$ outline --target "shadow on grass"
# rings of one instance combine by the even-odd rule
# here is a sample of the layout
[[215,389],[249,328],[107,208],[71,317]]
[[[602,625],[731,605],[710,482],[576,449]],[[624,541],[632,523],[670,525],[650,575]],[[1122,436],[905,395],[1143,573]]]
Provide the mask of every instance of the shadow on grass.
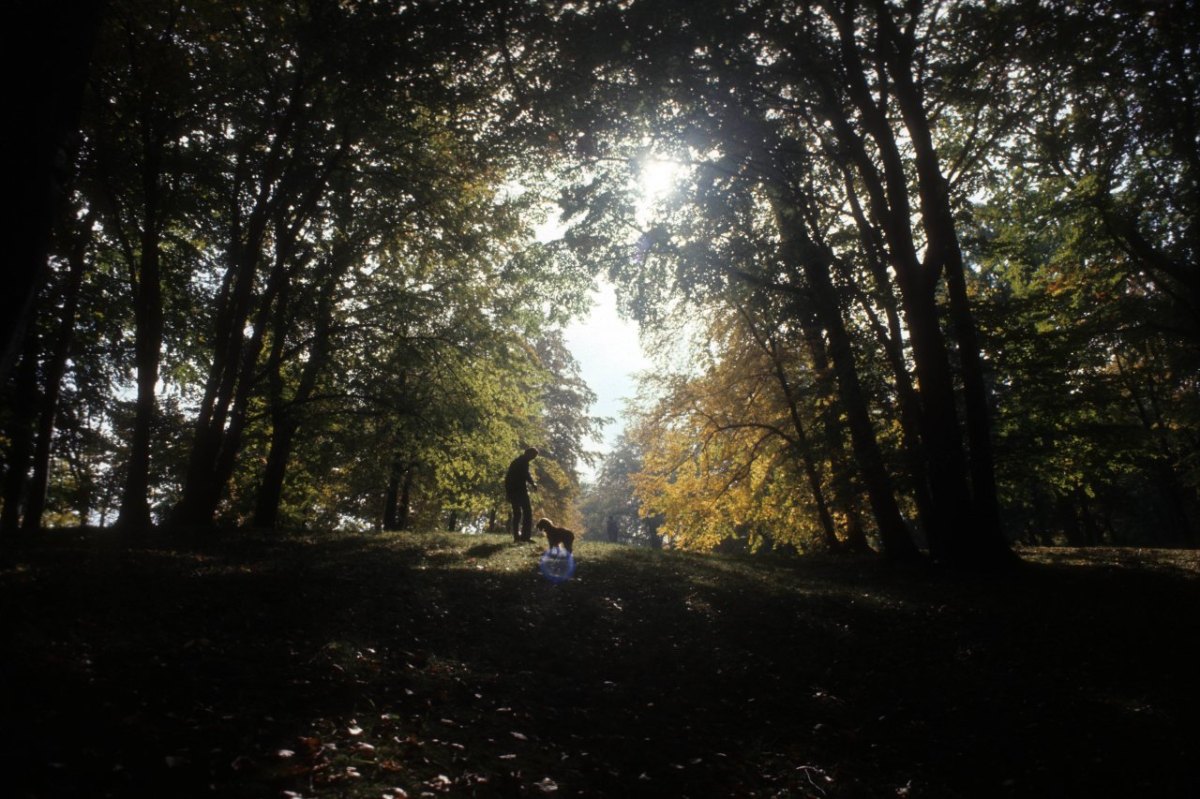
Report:
[[0,575],[5,723],[23,734],[3,754],[5,771],[32,786],[23,796],[126,795],[379,796],[397,786],[410,794],[616,796],[882,796],[906,790],[924,796],[1188,795],[1195,784],[1195,673],[1177,646],[1200,633],[1195,613],[1165,611],[1196,606],[1197,580],[1152,572],[1031,564],[1010,578],[970,578],[849,560],[770,561],[639,551],[579,542],[577,579],[554,586],[536,572],[540,548],[485,536],[345,536],[110,552],[82,540],[37,548]]
[[505,544],[495,543],[490,544],[481,544],[468,548],[463,554],[467,558],[487,559],[507,548]]

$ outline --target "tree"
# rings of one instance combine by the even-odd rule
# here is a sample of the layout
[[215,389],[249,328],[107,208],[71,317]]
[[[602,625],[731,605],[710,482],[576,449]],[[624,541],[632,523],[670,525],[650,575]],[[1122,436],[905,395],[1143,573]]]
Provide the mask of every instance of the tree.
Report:
[[832,530],[825,489],[807,450],[809,442],[796,423],[800,410],[788,404],[773,358],[733,318],[728,326],[715,322],[710,333],[714,341],[712,361],[695,376],[663,377],[660,402],[640,419],[634,434],[643,453],[641,470],[631,477],[645,514],[659,514],[665,519],[659,533],[675,547],[713,549],[732,541],[754,550],[782,545],[802,549],[811,548],[815,539],[829,540]]
[[[735,181],[747,185],[750,204],[703,207],[713,214],[763,213],[765,198],[776,229],[758,244],[773,249],[803,275],[804,289],[815,293],[844,408],[849,410],[859,470],[868,478],[876,522],[901,555],[909,536],[892,500],[886,464],[872,453],[872,430],[863,421],[866,402],[856,397],[852,336],[846,316],[860,290],[840,282],[841,275],[881,263],[900,305],[898,315],[885,306],[871,308],[876,317],[903,320],[893,367],[913,372],[895,378],[896,393],[913,389],[919,457],[906,459],[908,468],[922,469],[908,481],[929,487],[923,517],[931,550],[938,559],[983,566],[1008,560],[996,500],[985,366],[971,308],[955,213],[963,200],[951,191],[952,170],[976,168],[980,147],[993,146],[1003,115],[977,117],[987,128],[979,146],[961,147],[958,125],[942,126],[940,120],[970,118],[979,99],[953,88],[950,79],[979,66],[988,81],[1003,73],[990,49],[981,53],[954,46],[953,24],[975,22],[970,15],[919,3],[899,7],[882,2],[813,2],[785,11],[770,3],[671,5],[631,3],[618,11],[557,17],[562,37],[554,43],[569,75],[600,75],[588,97],[565,116],[576,130],[584,129],[597,164],[569,195],[573,207],[589,208],[574,239],[593,250],[620,228],[641,227],[641,257],[630,259],[613,247],[606,259],[638,308],[700,296],[748,278],[792,293],[801,286],[778,278],[777,260],[758,259],[775,271],[735,275],[702,251],[702,242],[680,240],[675,219],[639,225],[631,205],[612,199],[621,178],[604,163],[617,158],[632,123],[613,108],[636,106],[654,120],[645,124],[662,152],[690,162],[697,182]],[[604,31],[590,39],[588,55],[561,43],[576,25]],[[937,148],[959,144],[959,158],[946,163]],[[649,47],[628,30],[661,31]],[[570,76],[553,90],[580,91]],[[871,299],[886,305],[891,295],[876,291]],[[630,237],[620,236],[617,247],[629,247]]]
[[79,310],[83,280],[88,263],[87,250],[91,240],[92,214],[86,214],[76,230],[65,224],[71,238],[67,247],[67,262],[66,274],[60,276],[62,286],[57,292],[62,302],[46,352],[42,372],[42,395],[40,400],[30,482],[25,500],[21,525],[25,533],[32,533],[41,528],[50,478],[51,458],[56,422],[59,414],[62,385],[74,336]]
[[[1195,68],[1187,43],[1195,39],[1195,25],[1186,11],[1168,21],[1165,9],[1120,2],[1080,7],[1046,9],[1015,52],[1014,75],[1027,112],[991,162],[982,184],[991,198],[976,211],[980,227],[971,247],[988,272],[982,290],[1001,397],[1001,446],[1021,471],[1009,470],[1004,483],[1029,537],[1077,541],[1196,542],[1199,501],[1194,461],[1197,357],[1195,330],[1196,197]],[[1134,509],[1149,495],[1154,511]],[[1040,77],[1050,71],[1060,77],[1047,85]]]
[[581,465],[595,463],[594,455],[583,448],[588,440],[598,434],[602,420],[588,415],[588,409],[595,401],[596,395],[580,377],[578,365],[567,348],[560,331],[553,331],[536,343],[536,354],[545,376],[540,390],[541,424],[544,432],[539,444],[540,456],[535,464],[543,478],[539,481],[538,498],[544,514],[563,526],[578,526],[578,514],[574,506],[579,490],[579,470]]
[[[182,526],[256,519],[266,527],[307,520],[379,520],[382,487],[397,449],[414,448],[411,490],[426,490],[424,508],[479,509],[492,489],[492,463],[521,438],[544,438],[551,428],[562,459],[563,498],[568,497],[586,423],[572,418],[589,400],[559,357],[563,390],[539,404],[556,383],[528,349],[579,309],[588,275],[557,248],[534,243],[530,231],[542,196],[510,188],[541,165],[502,121],[505,98],[496,92],[496,30],[469,13],[472,3],[394,9],[335,2],[197,9],[119,2],[104,19],[84,116],[83,149],[73,212],[95,231],[75,322],[77,357],[41,375],[35,365],[62,363],[62,349],[47,337],[34,341],[22,390],[31,411],[39,397],[88,395],[85,414],[65,413],[58,457],[69,463],[81,488],[124,474],[120,524],[136,531],[169,514]],[[25,485],[28,456],[6,457],[13,492],[3,512],[16,514]],[[368,448],[387,442],[386,466],[339,447],[339,435]],[[111,519],[90,488],[78,515]],[[65,234],[59,263],[81,264]],[[21,416],[22,442],[32,443],[33,412]],[[345,474],[350,483],[329,479],[323,468]],[[370,421],[351,431],[347,420]]]
[[662,538],[658,533],[662,517],[645,514],[632,481],[634,475],[642,471],[642,458],[637,441],[626,433],[621,433],[611,451],[604,456],[595,481],[584,488],[581,511],[587,536],[613,543],[632,544],[657,548],[662,546]]
[[178,189],[190,164],[185,152],[187,132],[197,124],[193,102],[182,90],[190,80],[184,69],[190,58],[184,45],[191,38],[179,28],[187,22],[181,5],[173,4],[160,8],[114,7],[101,30],[96,61],[103,68],[94,70],[88,130],[89,165],[94,186],[89,199],[100,211],[100,223],[125,267],[133,314],[136,401],[118,526],[139,533],[150,527],[150,479],[151,437],[157,410],[156,396],[164,334],[163,276],[171,228],[180,223],[183,212]]
[[[73,518],[143,530],[153,522],[392,527],[445,522],[477,527],[497,511],[497,474],[521,446],[540,446],[544,512],[569,520],[596,419],[559,333],[600,271],[617,283],[621,307],[686,355],[661,373],[638,434],[590,498],[589,525],[621,529],[632,501],[679,541],[876,542],[888,556],[911,557],[918,543],[940,561],[985,568],[1009,561],[1005,532],[1032,540],[1196,542],[1200,506],[1197,233],[1196,18],[1125,0],[1077,5],[856,0],[575,3],[254,3],[205,7],[112,0],[95,20],[95,52],[67,58],[39,130],[69,169],[57,177],[59,219],[47,251],[40,221],[13,254],[22,266],[3,333],[3,529]],[[536,242],[532,227],[555,199],[563,210],[561,242]],[[72,123],[74,77],[91,60],[79,126]],[[665,167],[675,187],[650,198],[642,174]],[[602,497],[625,487],[638,482],[641,498]]]

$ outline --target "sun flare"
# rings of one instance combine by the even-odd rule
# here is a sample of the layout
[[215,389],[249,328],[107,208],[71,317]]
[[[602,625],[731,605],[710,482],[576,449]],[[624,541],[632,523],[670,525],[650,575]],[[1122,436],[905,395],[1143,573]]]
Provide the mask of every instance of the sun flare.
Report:
[[673,190],[680,177],[684,166],[678,162],[659,158],[652,158],[647,160],[642,164],[639,176],[640,190],[643,201],[652,202],[662,199]]

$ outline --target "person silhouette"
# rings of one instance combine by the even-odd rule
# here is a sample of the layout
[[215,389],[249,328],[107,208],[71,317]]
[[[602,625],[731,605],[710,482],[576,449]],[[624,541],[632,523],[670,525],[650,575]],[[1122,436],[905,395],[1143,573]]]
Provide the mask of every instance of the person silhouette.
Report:
[[537,485],[530,473],[530,462],[539,455],[539,450],[533,447],[529,447],[509,465],[505,477],[504,484],[506,497],[511,506],[510,528],[514,542],[532,540],[532,507],[529,492],[529,486],[536,489]]

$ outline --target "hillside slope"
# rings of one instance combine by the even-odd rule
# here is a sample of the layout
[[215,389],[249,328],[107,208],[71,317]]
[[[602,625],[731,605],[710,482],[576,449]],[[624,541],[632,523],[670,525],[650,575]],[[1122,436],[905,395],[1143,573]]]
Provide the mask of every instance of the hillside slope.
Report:
[[554,586],[536,571],[540,548],[499,538],[439,533],[212,541],[201,545],[120,549],[95,536],[62,536],[10,555],[0,574],[0,682],[5,730],[3,774],[21,797],[112,796],[330,797],[475,796],[809,796],[813,797],[1200,796],[1197,671],[1190,649],[1200,637],[1200,567],[1195,553],[1042,551],[1014,576],[981,578],[831,559],[785,561],[654,552],[581,541],[576,579]]

